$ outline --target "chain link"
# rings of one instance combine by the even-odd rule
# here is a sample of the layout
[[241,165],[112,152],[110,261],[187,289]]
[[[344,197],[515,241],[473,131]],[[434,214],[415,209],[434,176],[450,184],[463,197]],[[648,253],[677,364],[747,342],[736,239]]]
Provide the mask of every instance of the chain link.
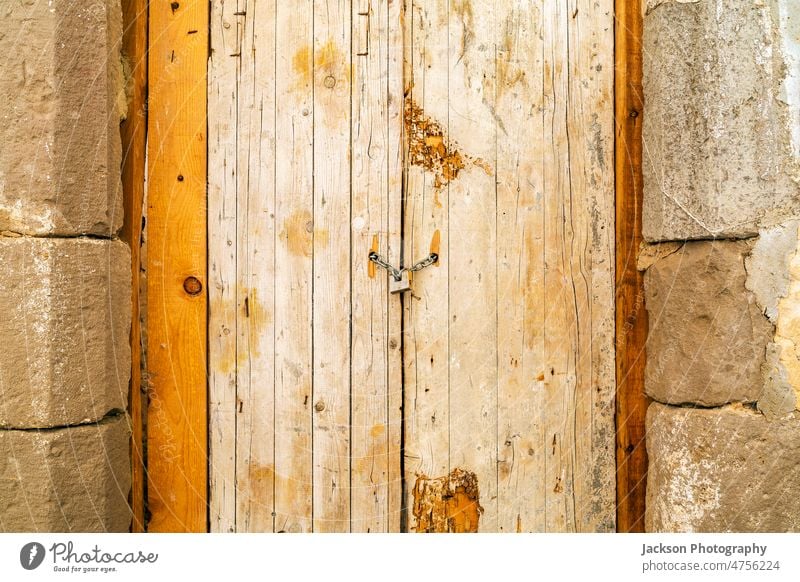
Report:
[[435,253],[431,253],[429,256],[413,265],[405,270],[410,272],[414,272],[419,271],[427,267],[432,265],[438,261],[438,255]]
[[391,274],[395,281],[401,281],[403,272],[416,272],[434,264],[438,261],[438,256],[436,253],[432,253],[424,259],[419,261],[410,267],[398,269],[393,266],[376,252],[372,251],[368,256],[369,260],[380,267],[385,269]]

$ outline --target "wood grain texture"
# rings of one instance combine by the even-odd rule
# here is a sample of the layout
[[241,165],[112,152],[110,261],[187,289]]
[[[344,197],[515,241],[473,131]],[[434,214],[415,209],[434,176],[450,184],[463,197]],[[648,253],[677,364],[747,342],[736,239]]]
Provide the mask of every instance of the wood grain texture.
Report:
[[[399,497],[392,501],[390,485],[397,472],[392,467],[400,462],[396,442],[392,451],[389,438],[398,434],[390,430],[393,420],[389,408],[389,390],[398,388],[397,378],[390,375],[399,369],[399,329],[390,329],[389,318],[399,314],[399,298],[389,295],[387,278],[384,272],[370,278],[368,255],[377,236],[379,254],[387,256],[390,242],[399,240],[400,231],[391,229],[389,215],[392,199],[399,199],[399,174],[391,175],[392,170],[399,170],[396,164],[390,168],[391,140],[398,140],[397,108],[402,91],[402,78],[389,76],[390,58],[402,59],[402,44],[390,44],[390,22],[389,3],[384,0],[361,0],[352,3],[353,41],[352,133],[351,282],[352,294],[351,445],[352,449],[351,484],[351,532],[378,532],[397,531],[399,514],[391,517],[390,510],[398,508]],[[394,100],[395,119],[391,119],[390,94]],[[390,333],[394,343],[395,349],[390,348]]]
[[147,98],[147,48],[148,12],[146,0],[122,0],[123,36],[122,53],[128,64],[130,75],[129,83],[130,97],[126,118],[121,125],[123,159],[122,172],[124,220],[120,238],[129,244],[131,251],[132,286],[131,350],[131,370],[129,410],[132,432],[131,441],[132,481],[130,499],[133,514],[132,532],[139,533],[145,530],[144,505],[144,488],[145,472],[143,442],[143,428],[144,396],[142,390],[142,346],[140,300],[142,222],[145,181],[147,118],[146,102]]
[[237,164],[237,314],[237,391],[236,402],[237,428],[236,487],[241,494],[237,494],[237,531],[268,531],[274,528],[274,440],[275,316],[275,242],[276,236],[275,211],[276,200],[275,181],[276,166],[275,149],[275,85],[264,81],[276,77],[276,1],[240,2],[236,23],[241,35],[238,63]]
[[[612,4],[575,0],[541,6],[484,0],[318,2],[309,0],[285,10],[279,3],[251,5],[239,1],[228,17],[212,16],[210,215],[214,223],[209,264],[214,279],[211,297],[212,451],[220,479],[212,481],[212,525],[222,531],[608,531],[614,528]],[[410,265],[439,244],[438,265],[413,274],[412,290],[401,297],[389,295],[384,271],[370,268],[365,258],[374,245],[395,264]],[[270,297],[261,319],[252,322],[253,281],[259,297]],[[273,131],[255,122],[272,115]],[[214,2],[214,15],[234,8]]]
[[[387,38],[385,42],[388,62],[387,75],[387,111],[388,215],[387,252],[391,264],[400,264],[403,250],[404,164],[403,138],[404,134],[403,110],[404,80],[404,52],[405,17],[403,1],[390,0],[387,7]],[[403,531],[405,524],[405,513],[403,509],[403,410],[404,387],[403,379],[403,302],[407,298],[395,295],[389,297],[388,312],[388,322],[387,421],[388,467],[389,473],[387,523],[388,533]]]
[[350,252],[351,188],[350,143],[352,66],[351,51],[351,2],[341,1],[334,2],[314,2],[314,122],[313,305],[313,426],[314,532],[344,532],[350,529],[351,412],[350,391],[351,293]]
[[313,364],[312,328],[314,175],[313,140],[314,123],[313,82],[314,61],[313,46],[313,1],[306,0],[289,5],[279,3],[277,14],[277,50],[276,103],[276,218],[277,230],[275,266],[275,331],[276,335],[275,410],[276,475],[275,490],[275,531],[310,532],[313,527],[312,415],[314,411],[312,398]]
[[645,414],[649,402],[644,392],[645,348],[648,327],[647,314],[644,304],[643,274],[636,266],[639,247],[642,241],[642,143],[641,139],[643,106],[642,81],[642,18],[640,1],[617,0],[615,30],[616,45],[615,62],[616,174],[616,314],[617,438],[616,443],[617,467],[617,526],[619,532],[643,532],[647,467],[648,463],[645,445]]
[[464,165],[448,184],[448,236],[447,257],[449,268],[448,291],[450,426],[450,466],[473,472],[477,479],[483,511],[478,532],[497,532],[497,480],[498,475],[497,454],[498,363],[497,356],[498,299],[496,258],[498,217],[496,179],[498,125],[494,114],[496,99],[496,3],[490,0],[452,0],[448,17],[449,45],[448,57],[449,71],[448,132],[451,154],[460,156]]
[[309,0],[289,6],[274,2],[212,2],[210,74],[209,271],[213,280],[210,297],[211,425],[211,524],[214,531],[398,531],[400,518],[400,298],[389,296],[385,272],[369,279],[368,250],[376,238],[382,252],[396,253],[399,240],[399,211],[394,221],[394,241],[390,241],[390,204],[399,210],[401,191],[400,129],[402,105],[401,43],[389,44],[391,16],[399,19],[399,9],[385,2],[331,4]]
[[[538,501],[547,497],[543,468],[545,459],[544,390],[545,386],[544,333],[545,302],[544,293],[544,161],[543,76],[535,73],[543,68],[542,13],[534,4],[503,5],[498,14],[495,24],[498,43],[496,53],[496,116],[500,129],[497,133],[497,239],[496,256],[498,284],[498,355],[498,532],[544,531],[544,505]],[[528,144],[524,150],[518,144]]]
[[238,113],[237,101],[239,60],[235,54],[239,52],[241,36],[236,17],[237,3],[214,2],[211,6],[211,54],[209,59],[208,94],[209,135],[208,184],[208,242],[209,312],[208,316],[209,386],[209,523],[211,532],[236,532],[236,458],[237,320],[238,281],[237,276],[237,189],[238,177],[236,137]]
[[[448,115],[449,38],[447,2],[425,2],[406,0],[405,16],[406,38],[404,49],[406,54],[404,121],[405,136],[404,261],[411,262],[427,254],[433,232],[440,230],[442,255],[436,266],[415,274],[413,291],[404,297],[404,389],[405,459],[404,466],[406,487],[405,506],[413,509],[417,481],[450,475],[449,317],[448,279],[451,262],[449,258],[448,189],[435,172],[427,170],[426,164],[441,172],[441,157],[438,146],[444,144]],[[409,515],[407,525],[408,531],[427,531],[419,519]]]
[[[148,451],[148,501],[151,518],[147,530],[157,532],[202,532],[207,530],[207,442],[206,337],[207,331],[206,256],[206,83],[208,36],[208,3],[201,0],[186,0],[180,3],[150,2],[148,156],[148,334],[149,342],[148,365],[150,380],[147,429]],[[199,288],[189,277],[194,277],[203,288]]]
[[[406,221],[413,247],[420,247],[435,218],[442,231],[442,265],[421,275],[406,321],[406,477],[408,484],[430,482],[460,471],[476,476],[469,488],[480,507],[478,531],[610,531],[614,529],[614,432],[613,273],[612,60],[613,4],[579,1],[530,6],[517,3],[455,0],[448,2],[411,2],[410,95],[419,112],[412,109],[410,126],[420,128],[423,146],[415,157],[414,136],[409,136]],[[437,519],[414,514],[409,527],[413,531]],[[448,517],[448,531],[460,531],[458,519]],[[407,498],[408,505],[427,506],[418,499]],[[444,367],[433,371],[436,360]]]

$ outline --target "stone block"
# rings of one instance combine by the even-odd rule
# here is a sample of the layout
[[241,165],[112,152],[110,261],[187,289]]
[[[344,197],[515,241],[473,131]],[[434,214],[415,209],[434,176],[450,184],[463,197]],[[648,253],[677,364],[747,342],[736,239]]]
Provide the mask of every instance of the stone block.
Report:
[[800,167],[798,163],[798,135],[792,136],[792,126],[798,123],[798,97],[796,87],[800,73],[800,60],[790,55],[796,33],[786,30],[787,23],[772,2],[744,2],[733,0],[680,2],[651,0],[649,10],[644,19],[643,54],[645,109],[643,119],[644,171],[643,235],[649,241],[740,237],[757,233],[759,225],[772,225],[800,211]]
[[26,0],[0,3],[0,53],[3,63],[0,79],[0,230],[33,235],[74,235],[78,234],[113,235],[122,225],[121,157],[120,118],[125,101],[120,49],[122,26],[120,0],[61,0],[39,1]]
[[99,423],[74,427],[34,431],[0,430],[0,532],[128,532],[131,520],[131,513],[127,500],[131,485],[129,446],[130,431],[128,416],[120,415],[106,418]]
[[54,427],[96,421],[113,409],[126,410],[131,359],[129,339],[131,304],[130,251],[122,241],[79,238],[64,239],[0,237],[0,362],[0,427],[21,428]]
[[745,259],[753,245],[749,241],[700,241],[686,243],[673,253],[656,261],[645,272],[645,300],[648,312],[650,329],[646,347],[647,353],[645,388],[648,395],[657,401],[672,404],[688,403],[704,406],[717,406],[734,401],[753,402],[759,398],[763,385],[761,366],[765,362],[767,345],[773,339],[773,326],[759,308],[754,294],[745,288],[746,277]]
[[796,414],[772,423],[756,411],[741,405],[731,405],[716,409],[681,408],[652,403],[648,410],[646,423],[647,447],[649,458],[645,525],[648,532],[787,532],[800,530],[800,496],[797,491],[800,480],[800,418]]

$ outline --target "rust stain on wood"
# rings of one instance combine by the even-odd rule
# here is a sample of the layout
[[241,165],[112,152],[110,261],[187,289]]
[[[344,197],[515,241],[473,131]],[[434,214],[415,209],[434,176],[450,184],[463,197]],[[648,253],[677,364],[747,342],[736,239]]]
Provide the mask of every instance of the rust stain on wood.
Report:
[[[434,174],[434,187],[438,189],[456,179],[462,170],[471,166],[478,167],[484,170],[488,175],[492,175],[491,166],[481,159],[467,155],[459,151],[452,140],[448,140],[440,123],[426,115],[422,109],[408,96],[405,101],[405,108],[404,121],[408,142],[409,162]],[[436,200],[437,206],[441,207],[437,195]]]
[[479,498],[479,488],[476,473],[456,467],[449,475],[432,479],[420,474],[417,478],[413,490],[413,514],[416,519],[416,531],[420,533],[478,533],[479,518],[483,510]]

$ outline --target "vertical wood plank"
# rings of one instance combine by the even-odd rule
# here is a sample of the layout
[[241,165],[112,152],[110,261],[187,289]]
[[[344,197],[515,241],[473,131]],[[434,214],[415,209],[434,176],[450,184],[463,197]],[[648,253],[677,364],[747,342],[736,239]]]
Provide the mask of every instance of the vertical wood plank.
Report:
[[274,326],[275,288],[275,146],[276,0],[239,0],[236,17],[241,39],[238,61],[239,65],[237,104],[237,245],[237,363],[236,442],[237,531],[257,532],[274,530],[274,430],[275,330]]
[[275,253],[275,423],[275,530],[281,532],[312,532],[313,467],[312,462],[313,367],[312,314],[314,211],[314,167],[313,146],[314,124],[313,80],[314,70],[313,35],[313,0],[299,0],[290,4],[278,2],[276,22],[276,152],[275,217],[277,234]]
[[[403,244],[403,234],[402,230],[404,207],[404,166],[403,147],[404,139],[403,112],[404,80],[404,37],[406,29],[403,0],[387,0],[387,83],[388,87],[387,108],[388,217],[387,250],[391,264],[400,264]],[[387,417],[388,475],[388,506],[387,529],[390,533],[401,532],[405,526],[403,504],[403,465],[402,461],[404,436],[403,431],[403,306],[404,296],[389,296],[388,321]]]
[[647,314],[644,305],[643,274],[636,269],[637,254],[641,240],[642,177],[641,170],[642,147],[641,136],[643,106],[641,46],[642,20],[640,0],[617,0],[615,27],[616,48],[615,57],[616,169],[616,287],[617,467],[617,529],[621,532],[643,532],[647,465],[644,422],[648,401],[644,393],[645,348],[648,327]]
[[583,2],[545,4],[545,142],[548,146],[545,155],[545,305],[546,399],[545,468],[546,487],[545,524],[548,531],[605,531],[615,527],[611,515],[614,467],[608,448],[613,432],[613,379],[610,372],[613,361],[610,320],[613,243],[610,238],[612,179],[610,144],[611,73],[610,54],[598,49],[611,43],[611,7]]
[[576,313],[572,308],[568,277],[569,266],[567,256],[569,249],[567,215],[570,197],[569,149],[566,119],[568,93],[567,38],[567,5],[557,1],[547,1],[544,5],[545,18],[543,30],[544,53],[543,86],[545,100],[544,123],[545,164],[544,171],[545,209],[544,285],[546,310],[545,315],[545,441],[540,445],[546,450],[543,471],[545,478],[545,531],[574,531],[574,508],[571,503],[573,478],[571,470],[574,466],[569,431],[574,426],[575,360]]
[[151,515],[149,531],[207,531],[207,437],[206,342],[207,333],[206,248],[206,89],[208,34],[208,1],[185,0],[176,6],[166,2],[150,2],[149,69],[148,168],[149,189],[148,202],[148,322],[150,387],[148,413],[148,498]]
[[367,258],[373,243],[373,236],[378,238],[378,252],[386,257],[389,237],[389,114],[388,3],[384,0],[356,0],[352,5],[353,38],[351,59],[353,63],[352,108],[352,208],[351,231],[352,314],[351,395],[352,401],[351,532],[385,532],[389,530],[389,419],[387,406],[389,370],[389,297],[386,273],[382,270],[370,278]]
[[240,51],[240,37],[235,14],[237,10],[236,2],[215,2],[211,6],[211,54],[209,60],[208,108],[209,112],[208,240],[209,248],[208,266],[209,280],[209,457],[209,519],[211,532],[236,532],[236,402],[237,274],[236,269],[237,241],[237,133],[238,57],[232,56]]
[[351,68],[351,0],[326,1],[314,0],[314,188],[313,241],[313,343],[314,365],[313,379],[314,423],[313,429],[314,531],[327,532],[348,531],[350,526],[350,424],[351,420],[350,381],[351,309],[350,236],[351,206],[350,178]]
[[415,498],[416,485],[428,478],[446,477],[450,471],[449,426],[449,390],[448,277],[452,263],[447,251],[449,243],[448,218],[448,188],[441,175],[427,170],[432,152],[426,138],[434,145],[447,147],[448,91],[448,7],[445,1],[428,2],[406,0],[405,18],[406,36],[406,67],[404,113],[405,145],[405,190],[403,236],[404,240],[403,261],[408,264],[427,255],[433,233],[439,230],[441,234],[441,257],[438,265],[415,274],[412,292],[403,298],[405,326],[403,341],[404,365],[405,461],[407,527],[409,531],[427,531],[433,528],[420,516],[425,500]]
[[[414,86],[407,89],[416,103],[421,81],[424,107],[406,109],[408,153],[406,231],[419,249],[419,226],[427,217],[425,178],[432,180],[431,207],[446,198],[447,213],[442,222],[443,266],[450,269],[443,286],[433,268],[416,277],[406,321],[407,481],[415,484],[408,498],[412,529],[430,531],[608,531],[614,528],[613,397],[613,345],[612,130],[612,2],[546,2],[539,6],[502,1],[452,0],[412,7],[407,58]],[[420,356],[420,348],[432,345],[447,333],[447,397],[441,412],[428,397],[431,384],[419,381],[434,362]],[[439,284],[447,293],[446,319],[429,328],[416,316],[429,306]],[[448,467],[420,479],[420,467],[437,454],[431,441],[449,446]],[[440,57],[428,48],[432,37],[446,28],[449,42],[442,73]],[[444,117],[435,109],[443,78],[450,98]],[[443,435],[434,426],[445,413],[450,431]]]
[[613,109],[613,3],[582,0],[570,0],[568,7],[568,42],[565,66],[568,70],[568,111],[567,120],[570,192],[568,223],[564,244],[569,243],[569,285],[577,324],[575,332],[575,365],[574,426],[570,428],[574,459],[573,480],[574,529],[579,532],[609,532],[615,529],[615,457],[613,447],[615,395],[613,294],[615,245],[612,230],[614,218]]
[[498,526],[497,483],[497,414],[498,403],[496,234],[497,230],[496,153],[498,129],[494,115],[496,92],[495,6],[492,0],[449,0],[449,104],[448,113],[451,156],[459,155],[463,166],[448,184],[448,226],[450,234],[447,256],[449,267],[448,295],[450,366],[450,465],[474,473],[480,492],[480,504],[483,508],[478,531],[496,531]]
[[543,230],[544,210],[543,160],[544,156],[542,75],[543,57],[541,8],[533,4],[504,3],[497,10],[495,25],[497,38],[496,65],[497,173],[498,370],[498,530],[505,532],[536,532],[545,530],[543,501],[546,497],[543,467],[545,456],[544,437],[544,322],[545,306],[544,293]]
[[146,0],[122,0],[123,26],[122,53],[128,64],[130,73],[130,98],[127,115],[121,126],[123,154],[122,176],[124,213],[124,221],[120,236],[131,247],[132,271],[131,370],[129,412],[132,426],[131,448],[132,468],[131,505],[133,515],[132,530],[135,534],[145,530],[144,511],[144,481],[143,422],[144,400],[142,390],[142,360],[140,299],[142,222],[145,181],[147,118],[146,104],[147,96],[147,41],[148,13]]

